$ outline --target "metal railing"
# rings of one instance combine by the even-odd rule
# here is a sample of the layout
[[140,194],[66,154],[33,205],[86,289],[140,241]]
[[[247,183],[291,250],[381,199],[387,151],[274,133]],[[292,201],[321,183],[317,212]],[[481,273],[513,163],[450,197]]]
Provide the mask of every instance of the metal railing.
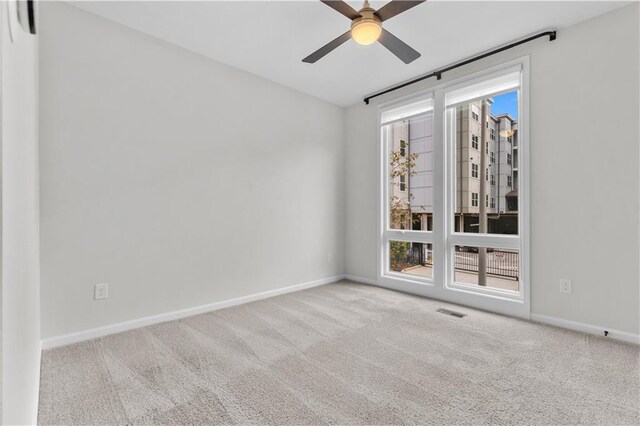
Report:
[[[490,249],[489,247],[486,254],[486,271],[488,275],[511,278],[515,280],[519,280],[519,253],[510,251]],[[454,264],[456,270],[479,273],[479,255],[477,248],[461,247],[454,252],[455,260]],[[431,266],[433,263],[433,253],[426,244],[413,245],[407,253],[405,261],[409,264],[416,265]]]
[[432,265],[433,259],[433,254],[432,250],[429,250],[427,244],[422,244],[418,245],[414,245],[408,253],[407,257],[407,261],[411,264],[419,264],[425,266]]
[[[508,251],[487,249],[486,260],[486,270],[487,274],[496,276],[512,278],[518,281],[519,275],[519,253]],[[472,252],[469,248],[455,251],[455,270],[474,272],[479,272],[479,255],[475,248]]]

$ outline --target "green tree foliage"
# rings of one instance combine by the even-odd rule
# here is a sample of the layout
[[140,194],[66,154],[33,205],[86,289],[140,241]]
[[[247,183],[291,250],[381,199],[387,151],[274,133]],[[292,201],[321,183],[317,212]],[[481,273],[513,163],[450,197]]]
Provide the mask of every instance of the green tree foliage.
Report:
[[[390,152],[389,165],[389,177],[393,187],[399,189],[401,176],[404,176],[407,185],[410,177],[416,175],[415,168],[415,162],[420,154],[414,153],[407,155],[399,149]],[[400,191],[391,191],[390,200],[390,222],[396,227],[402,223],[404,217],[411,217],[410,206],[410,202],[414,197],[410,192],[406,201],[396,194]]]
[[397,241],[390,241],[390,266],[391,270],[396,271],[402,271],[405,267],[410,248],[411,243],[407,242]]

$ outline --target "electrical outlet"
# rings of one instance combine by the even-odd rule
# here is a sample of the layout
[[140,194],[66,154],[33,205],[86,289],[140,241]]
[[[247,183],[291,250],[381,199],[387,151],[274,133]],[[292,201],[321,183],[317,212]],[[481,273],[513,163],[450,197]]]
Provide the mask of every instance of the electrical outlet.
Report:
[[101,283],[99,284],[95,284],[94,287],[94,300],[96,300],[107,299],[108,295],[108,284],[106,283]]
[[329,264],[330,263],[332,262],[332,254],[330,251],[327,256],[327,260]]
[[572,293],[572,281],[569,279],[560,279],[559,282],[559,288],[560,292],[565,293]]

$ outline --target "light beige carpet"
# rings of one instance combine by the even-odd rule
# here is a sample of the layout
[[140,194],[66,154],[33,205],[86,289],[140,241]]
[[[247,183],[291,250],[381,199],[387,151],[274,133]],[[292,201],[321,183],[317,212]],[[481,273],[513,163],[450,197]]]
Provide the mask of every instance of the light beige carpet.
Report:
[[[40,424],[369,424],[639,424],[639,347],[623,343],[505,317],[373,287],[342,282],[55,349],[43,352],[39,416]],[[436,312],[442,306],[468,314],[462,319]]]

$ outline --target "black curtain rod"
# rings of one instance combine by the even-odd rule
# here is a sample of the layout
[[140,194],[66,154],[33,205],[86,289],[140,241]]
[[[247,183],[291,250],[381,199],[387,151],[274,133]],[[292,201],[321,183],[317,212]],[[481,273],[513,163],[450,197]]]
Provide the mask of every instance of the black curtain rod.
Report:
[[556,39],[556,31],[545,31],[495,49],[448,66],[397,85],[387,89],[368,96],[364,98],[364,102],[368,105],[370,100],[374,98],[429,78],[436,77],[438,81],[442,78],[442,74],[468,64],[496,54],[523,44],[542,37],[549,36],[549,41],[552,41]]

